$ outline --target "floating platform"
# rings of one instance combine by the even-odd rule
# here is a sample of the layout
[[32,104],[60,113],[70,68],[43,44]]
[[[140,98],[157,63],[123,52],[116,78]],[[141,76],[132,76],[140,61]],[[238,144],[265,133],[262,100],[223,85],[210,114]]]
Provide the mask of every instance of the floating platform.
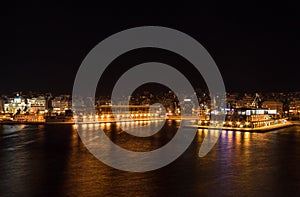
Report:
[[261,133],[270,131],[278,129],[287,127],[300,125],[300,123],[289,122],[283,123],[273,125],[260,127],[252,128],[233,127],[216,127],[212,126],[194,125],[186,125],[186,127],[191,127],[195,128],[195,127],[199,129],[218,129],[234,131],[249,132],[254,132]]

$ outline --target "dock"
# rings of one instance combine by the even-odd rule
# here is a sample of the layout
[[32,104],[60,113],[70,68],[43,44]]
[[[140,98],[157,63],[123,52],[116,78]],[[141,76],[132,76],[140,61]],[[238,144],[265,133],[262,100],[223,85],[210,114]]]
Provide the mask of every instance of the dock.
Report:
[[262,133],[279,129],[287,127],[296,126],[300,126],[300,122],[296,123],[288,121],[289,122],[266,126],[253,128],[249,128],[233,127],[217,127],[206,125],[205,126],[201,125],[186,125],[186,127],[195,128],[195,127],[199,129],[212,129],[236,131],[247,132],[251,132]]

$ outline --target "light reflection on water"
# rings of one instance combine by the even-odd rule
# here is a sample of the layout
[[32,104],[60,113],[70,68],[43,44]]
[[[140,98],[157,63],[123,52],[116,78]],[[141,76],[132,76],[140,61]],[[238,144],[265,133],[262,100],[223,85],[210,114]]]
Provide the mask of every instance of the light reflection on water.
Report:
[[[291,127],[267,133],[258,133],[222,131],[218,142],[207,156],[199,159],[198,152],[204,138],[209,132],[205,129],[199,129],[192,144],[185,153],[174,162],[163,168],[155,171],[143,173],[134,173],[124,172],[110,168],[99,161],[84,147],[76,130],[78,126],[72,125],[49,125],[45,126],[27,125],[16,125],[12,127],[2,125],[0,129],[0,196],[86,196],[182,196],[254,196],[295,195],[300,193],[300,127]],[[119,145],[131,150],[140,151],[156,149],[167,143],[174,135],[179,122],[167,121],[163,130],[152,137],[139,139],[126,134],[121,128],[137,127],[146,122],[129,122],[117,124],[80,125],[86,130],[82,133],[92,140],[98,136],[91,130],[99,128],[103,129],[112,140]]]

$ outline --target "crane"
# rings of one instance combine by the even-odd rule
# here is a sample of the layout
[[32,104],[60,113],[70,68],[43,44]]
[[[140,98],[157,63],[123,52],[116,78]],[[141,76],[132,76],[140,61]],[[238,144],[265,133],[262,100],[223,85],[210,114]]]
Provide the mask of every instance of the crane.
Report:
[[257,107],[258,106],[258,102],[262,101],[261,100],[258,93],[257,92],[253,101],[250,106],[253,107]]

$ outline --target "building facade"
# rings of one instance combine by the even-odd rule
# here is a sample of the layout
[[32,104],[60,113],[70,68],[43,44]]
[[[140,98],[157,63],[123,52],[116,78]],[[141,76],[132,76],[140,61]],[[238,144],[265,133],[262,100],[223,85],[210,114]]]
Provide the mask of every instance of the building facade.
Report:
[[36,98],[33,98],[27,99],[28,104],[30,108],[29,109],[29,113],[34,114],[44,114],[46,110],[46,101],[45,97],[41,96],[40,96]]
[[30,107],[30,106],[26,101],[26,99],[22,98],[18,93],[14,98],[10,98],[8,102],[4,104],[4,113],[19,114],[23,114],[27,113]]
[[262,108],[267,108],[269,110],[276,110],[276,113],[281,116],[282,116],[284,112],[283,109],[283,103],[278,101],[264,101],[262,104]]

